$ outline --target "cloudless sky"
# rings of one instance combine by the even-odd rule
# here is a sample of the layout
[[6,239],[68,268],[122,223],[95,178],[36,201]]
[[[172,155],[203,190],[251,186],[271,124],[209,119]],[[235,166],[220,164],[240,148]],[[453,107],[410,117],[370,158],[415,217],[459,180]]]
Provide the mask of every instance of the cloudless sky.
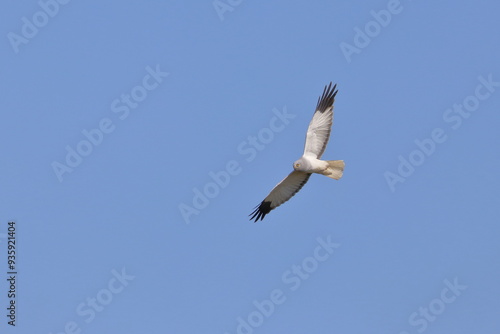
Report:
[[[497,1],[299,1],[117,1],[99,2],[35,0],[0,4],[1,165],[0,274],[0,333],[354,333],[472,333],[495,334],[500,333],[500,226],[500,149],[500,50]],[[305,136],[318,96],[330,81],[338,84],[333,131],[324,159],[346,161],[344,177],[337,181],[315,174],[298,194],[255,224],[247,215],[292,168],[292,163],[302,155]],[[16,298],[8,298],[7,236],[9,220],[16,222]],[[16,305],[16,327],[7,324],[11,299]]]

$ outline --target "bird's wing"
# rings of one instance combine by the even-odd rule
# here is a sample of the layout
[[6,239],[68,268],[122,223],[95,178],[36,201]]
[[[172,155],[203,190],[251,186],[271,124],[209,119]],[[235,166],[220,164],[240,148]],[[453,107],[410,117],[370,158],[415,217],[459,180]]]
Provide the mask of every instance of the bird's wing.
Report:
[[327,86],[325,86],[322,96],[318,100],[316,110],[310,123],[307,132],[304,153],[305,156],[311,156],[319,159],[325,151],[330,136],[331,128],[333,121],[333,105],[337,92],[335,84],[332,89],[332,82]]
[[259,204],[251,214],[250,220],[255,219],[255,222],[263,219],[269,212],[287,201],[297,193],[304,185],[308,180],[311,174],[297,171],[290,172],[290,174],[274,187],[267,197]]

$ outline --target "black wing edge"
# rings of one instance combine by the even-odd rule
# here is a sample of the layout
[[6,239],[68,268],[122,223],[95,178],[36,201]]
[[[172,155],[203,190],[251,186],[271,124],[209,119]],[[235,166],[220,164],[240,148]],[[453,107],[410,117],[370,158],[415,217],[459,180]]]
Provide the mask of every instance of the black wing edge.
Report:
[[[255,217],[255,223],[259,221],[260,218],[261,222],[267,214],[276,207],[271,208],[271,201],[265,201],[265,200],[255,207],[255,210],[248,216],[253,216],[249,219],[253,221]],[[303,186],[308,182],[308,180],[312,174],[308,173],[297,189],[292,193],[289,199],[293,197],[296,193],[300,191]],[[284,202],[280,204],[280,205],[284,203]]]
[[262,201],[259,205],[255,207],[255,210],[248,216],[251,216],[250,220],[254,220],[255,218],[255,223],[259,221],[260,218],[261,222],[267,214],[272,210],[271,207],[271,202],[269,201]]
[[322,96],[318,98],[318,102],[317,104],[316,111],[318,111],[322,113],[332,106],[334,102],[336,94],[337,94],[338,90],[336,90],[337,84],[335,84],[332,89],[332,82],[327,86],[325,86]]

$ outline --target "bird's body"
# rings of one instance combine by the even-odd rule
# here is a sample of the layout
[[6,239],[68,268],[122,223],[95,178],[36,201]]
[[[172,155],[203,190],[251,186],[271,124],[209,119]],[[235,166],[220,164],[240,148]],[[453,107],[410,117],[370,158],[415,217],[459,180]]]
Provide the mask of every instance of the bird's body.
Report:
[[336,84],[332,89],[332,83],[324,89],[322,96],[318,99],[318,103],[313,118],[310,122],[307,133],[305,146],[303,156],[293,163],[294,172],[292,172],[272,189],[271,193],[256,208],[251,214],[251,220],[255,219],[255,222],[262,219],[272,210],[287,201],[299,191],[308,180],[312,173],[321,174],[337,180],[342,177],[345,164],[342,160],[320,160],[328,142],[333,122],[333,103],[337,93]]
[[328,161],[318,159],[314,157],[309,157],[305,155],[298,160],[294,163],[294,170],[296,171],[310,173],[315,173],[322,174],[327,176],[334,175],[334,170],[331,169],[336,166],[332,166]]

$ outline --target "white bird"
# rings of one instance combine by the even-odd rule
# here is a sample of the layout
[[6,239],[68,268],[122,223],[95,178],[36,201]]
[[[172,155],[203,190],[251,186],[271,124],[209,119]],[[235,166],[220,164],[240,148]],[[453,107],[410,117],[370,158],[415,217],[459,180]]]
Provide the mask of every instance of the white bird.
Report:
[[320,160],[320,159],[326,148],[330,136],[331,128],[333,121],[333,105],[337,92],[336,85],[332,87],[332,82],[327,86],[325,86],[322,96],[318,99],[317,107],[308,128],[306,136],[305,148],[302,157],[293,163],[293,171],[272,189],[268,196],[261,202],[249,216],[256,222],[263,219],[269,212],[287,201],[292,197],[305,185],[312,173],[321,174],[337,180],[342,177],[345,164],[343,160]]

